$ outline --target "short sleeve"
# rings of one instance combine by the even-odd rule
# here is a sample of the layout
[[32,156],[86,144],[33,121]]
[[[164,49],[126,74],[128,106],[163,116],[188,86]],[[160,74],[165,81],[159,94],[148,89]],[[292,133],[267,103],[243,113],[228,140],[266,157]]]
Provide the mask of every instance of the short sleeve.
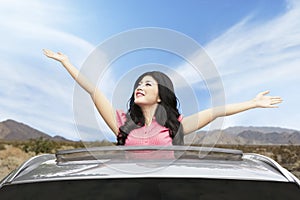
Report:
[[119,128],[125,124],[126,120],[126,113],[122,110],[116,110],[116,116],[117,124],[118,128]]
[[181,115],[178,117],[178,121],[181,122],[183,118],[183,115]]

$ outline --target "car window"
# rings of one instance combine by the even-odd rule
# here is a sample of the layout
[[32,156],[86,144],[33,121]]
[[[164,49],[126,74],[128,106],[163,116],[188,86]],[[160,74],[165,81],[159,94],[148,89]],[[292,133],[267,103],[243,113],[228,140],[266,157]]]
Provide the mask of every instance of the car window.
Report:
[[174,178],[132,178],[128,179],[106,179],[54,181],[36,183],[18,184],[3,187],[0,192],[1,200],[8,199],[12,199],[16,200],[21,199],[81,199],[130,200],[140,199],[147,200],[157,199],[166,200],[174,200],[199,199],[203,200],[220,199],[228,199],[232,200],[239,199],[270,199],[274,200],[279,199],[298,199],[300,195],[300,188],[295,184],[291,183],[259,181],[208,179]]

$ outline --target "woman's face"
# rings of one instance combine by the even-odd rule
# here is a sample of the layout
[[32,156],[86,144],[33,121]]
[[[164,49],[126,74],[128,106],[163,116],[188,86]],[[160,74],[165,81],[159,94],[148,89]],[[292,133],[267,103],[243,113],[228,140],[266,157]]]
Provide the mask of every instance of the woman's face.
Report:
[[134,96],[134,103],[140,106],[145,105],[152,105],[157,103],[161,100],[159,98],[158,85],[157,81],[152,77],[148,75],[146,75],[138,84],[137,88],[135,89]]

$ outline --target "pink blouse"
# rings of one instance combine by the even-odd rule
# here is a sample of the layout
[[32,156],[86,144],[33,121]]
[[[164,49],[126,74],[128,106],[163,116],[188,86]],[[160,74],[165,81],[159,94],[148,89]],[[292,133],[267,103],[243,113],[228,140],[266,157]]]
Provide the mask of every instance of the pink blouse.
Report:
[[[147,145],[154,146],[158,145],[163,146],[171,146],[172,144],[172,139],[169,134],[169,129],[157,123],[157,122],[154,118],[152,122],[149,126],[145,125],[143,127],[132,130],[128,136],[125,142],[125,146],[142,146]],[[126,113],[121,110],[117,110],[116,112],[117,122],[118,128],[125,124],[126,118]],[[180,122],[182,119],[182,115],[180,115],[178,119]]]

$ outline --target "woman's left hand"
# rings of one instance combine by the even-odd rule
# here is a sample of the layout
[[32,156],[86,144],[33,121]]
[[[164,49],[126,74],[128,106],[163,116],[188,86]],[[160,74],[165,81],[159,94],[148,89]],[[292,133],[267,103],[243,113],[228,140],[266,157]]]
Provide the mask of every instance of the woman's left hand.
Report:
[[271,91],[266,91],[259,93],[253,100],[256,107],[261,108],[276,108],[279,107],[275,104],[278,104],[282,102],[283,101],[281,97],[277,96],[265,96]]

